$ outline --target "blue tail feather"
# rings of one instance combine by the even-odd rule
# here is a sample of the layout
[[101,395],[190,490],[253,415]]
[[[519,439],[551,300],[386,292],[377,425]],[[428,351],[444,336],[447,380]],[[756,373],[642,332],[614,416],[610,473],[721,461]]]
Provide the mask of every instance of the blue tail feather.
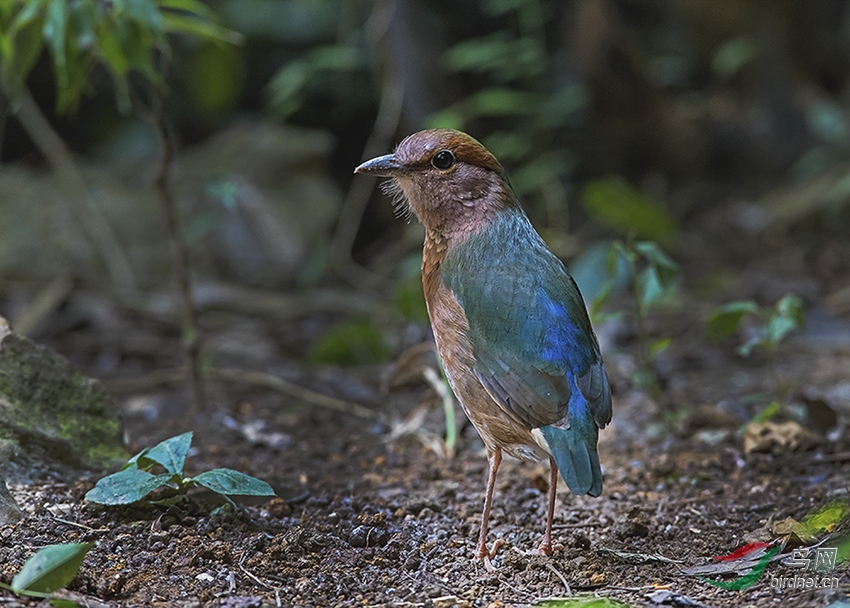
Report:
[[[570,429],[564,429],[553,426],[545,426],[540,429],[563,478],[572,492],[579,495],[586,494],[593,496],[600,496],[602,489],[602,474],[597,449],[598,429],[590,413],[586,403],[576,404],[570,402]],[[575,394],[571,401],[575,400]]]

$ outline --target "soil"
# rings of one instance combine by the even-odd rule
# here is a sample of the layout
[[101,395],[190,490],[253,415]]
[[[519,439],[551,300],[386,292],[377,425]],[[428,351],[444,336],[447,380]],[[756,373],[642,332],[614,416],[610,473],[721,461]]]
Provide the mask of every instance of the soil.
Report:
[[[236,512],[203,493],[175,506],[99,507],[82,499],[100,475],[32,480],[9,488],[29,517],[16,525],[0,528],[0,580],[7,583],[36,549],[53,543],[95,541],[69,591],[85,606],[135,606],[525,606],[546,599],[589,593],[643,607],[662,601],[674,606],[826,606],[847,597],[850,575],[846,563],[829,575],[839,578],[841,589],[773,589],[771,579],[800,573],[785,562],[795,545],[814,543],[781,533],[779,522],[799,521],[826,503],[850,499],[850,440],[840,431],[846,403],[834,395],[847,385],[850,351],[846,321],[827,313],[830,325],[814,322],[780,349],[776,363],[778,377],[796,381],[781,418],[797,412],[817,438],[812,444],[744,453],[741,429],[765,403],[747,397],[772,387],[768,361],[760,353],[746,360],[734,353],[735,342],[708,344],[699,321],[713,303],[693,299],[653,318],[652,333],[673,337],[672,347],[655,362],[663,392],[657,401],[633,382],[637,347],[630,324],[615,320],[598,327],[615,395],[614,421],[599,440],[606,485],[601,498],[578,497],[559,487],[553,541],[559,546],[550,558],[534,554],[544,528],[548,469],[542,464],[505,460],[499,474],[489,540],[504,539],[491,574],[473,557],[487,470],[486,456],[473,428],[462,422],[454,455],[448,457],[440,440],[446,424],[438,396],[423,382],[411,381],[382,394],[389,366],[357,368],[303,367],[278,354],[322,319],[308,312],[281,325],[273,319],[241,318],[242,334],[232,334],[236,323],[205,315],[210,343],[226,343],[225,336],[240,335],[244,351],[279,353],[262,362],[269,372],[321,393],[364,404],[375,416],[344,413],[255,386],[212,381],[210,409],[194,417],[186,415],[182,393],[153,386],[108,383],[123,408],[130,453],[191,428],[195,438],[186,473],[193,474],[216,467],[231,467],[270,482],[278,498],[239,500]],[[708,564],[752,541],[788,541],[757,583],[741,591],[724,590],[683,572],[684,568]],[[47,340],[94,376],[101,372],[99,355],[119,341],[89,326],[59,333]],[[786,246],[763,252],[737,296],[810,280],[804,269],[789,266]],[[149,352],[167,352],[175,333],[120,310],[123,322],[157,342]],[[126,355],[117,369],[127,378],[141,377],[170,359]],[[0,589],[0,603],[11,606],[32,602]],[[810,318],[816,321],[823,310],[817,290],[809,303]],[[818,411],[826,411],[827,422],[818,428]],[[708,578],[734,580],[736,575],[713,575]]]

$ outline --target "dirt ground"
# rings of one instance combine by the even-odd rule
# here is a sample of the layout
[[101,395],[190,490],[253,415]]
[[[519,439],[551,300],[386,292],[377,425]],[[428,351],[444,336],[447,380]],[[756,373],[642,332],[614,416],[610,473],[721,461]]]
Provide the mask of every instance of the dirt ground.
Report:
[[[809,326],[780,349],[778,375],[796,383],[781,418],[798,411],[820,438],[807,449],[744,453],[740,428],[763,406],[746,398],[771,386],[766,359],[759,354],[744,360],[734,353],[735,342],[707,344],[700,321],[709,307],[695,287],[676,311],[654,317],[652,332],[673,337],[673,346],[656,362],[663,392],[659,406],[632,383],[637,345],[629,326],[617,321],[598,328],[615,395],[614,421],[599,441],[606,485],[600,498],[577,497],[561,486],[556,507],[554,541],[560,546],[550,559],[531,553],[543,533],[548,472],[545,465],[507,460],[500,471],[489,539],[504,538],[492,575],[472,556],[481,512],[487,464],[481,441],[459,412],[459,438],[454,457],[439,454],[445,421],[438,397],[425,383],[412,381],[383,394],[379,388],[389,368],[306,368],[287,355],[324,317],[309,312],[287,320],[205,315],[209,343],[222,361],[260,362],[267,372],[323,394],[364,404],[376,416],[347,414],[248,383],[211,382],[211,409],[191,419],[185,415],[181,393],[152,372],[176,361],[174,330],[116,309],[128,329],[120,336],[82,323],[47,340],[89,374],[102,376],[121,404],[131,453],[185,430],[194,430],[196,440],[186,468],[189,475],[216,467],[231,467],[271,482],[280,498],[241,501],[242,512],[210,514],[209,496],[199,495],[197,504],[172,507],[101,508],[82,501],[98,477],[39,479],[9,487],[28,517],[16,526],[0,528],[0,581],[8,582],[37,548],[58,542],[96,541],[69,591],[88,606],[483,606],[526,606],[544,599],[592,593],[638,606],[665,604],[676,606],[828,606],[847,599],[850,577],[846,563],[830,574],[840,579],[840,589],[774,590],[771,578],[799,573],[787,563],[793,539],[755,585],[740,591],[722,590],[681,570],[707,564],[749,542],[780,538],[777,523],[789,518],[798,521],[826,503],[850,500],[850,440],[835,426],[847,417],[850,334],[846,320],[823,306],[825,283],[806,270],[811,249],[782,243],[747,265],[733,295],[772,298],[796,287],[806,299]],[[124,353],[112,373],[102,373],[104,352]],[[128,356],[129,342],[138,333],[152,343]],[[0,605],[29,604],[0,589]],[[820,408],[832,416],[819,430],[814,412]]]

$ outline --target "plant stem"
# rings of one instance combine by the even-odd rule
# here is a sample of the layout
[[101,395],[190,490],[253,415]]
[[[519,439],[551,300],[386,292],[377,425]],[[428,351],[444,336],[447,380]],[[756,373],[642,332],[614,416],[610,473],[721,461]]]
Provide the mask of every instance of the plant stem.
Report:
[[153,121],[158,133],[162,147],[162,159],[156,181],[156,185],[165,215],[179,292],[183,303],[183,313],[182,336],[187,379],[190,395],[190,406],[193,414],[205,410],[206,400],[200,360],[201,332],[199,325],[197,309],[193,300],[187,247],[180,229],[179,210],[170,187],[169,177],[174,155],[173,141],[160,110],[153,115]]

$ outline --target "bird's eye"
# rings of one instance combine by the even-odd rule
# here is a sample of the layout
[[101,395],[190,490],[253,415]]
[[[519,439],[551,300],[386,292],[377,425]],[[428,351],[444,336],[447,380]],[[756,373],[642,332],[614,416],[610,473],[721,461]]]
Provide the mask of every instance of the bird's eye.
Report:
[[439,170],[446,170],[452,167],[456,161],[454,154],[449,150],[441,150],[432,159],[432,165]]

